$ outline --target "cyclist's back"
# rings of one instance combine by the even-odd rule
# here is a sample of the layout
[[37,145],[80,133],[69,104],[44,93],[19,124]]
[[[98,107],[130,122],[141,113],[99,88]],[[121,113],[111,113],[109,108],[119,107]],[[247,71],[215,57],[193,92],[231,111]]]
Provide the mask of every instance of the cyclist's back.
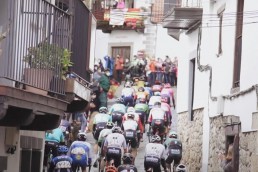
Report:
[[182,156],[182,143],[177,137],[177,133],[173,131],[171,131],[168,136],[168,137],[165,142],[164,144],[166,148],[167,154],[168,155],[166,159],[166,163],[169,164],[171,164],[174,160],[174,164],[177,165],[180,163]]
[[140,111],[145,112],[147,113],[149,109],[149,106],[145,103],[140,103],[142,102],[138,103],[134,106],[136,112]]
[[109,113],[110,114],[112,114],[114,112],[120,112],[124,114],[126,113],[126,106],[124,104],[120,103],[115,103],[115,104],[111,106]]
[[77,168],[80,167],[82,168],[82,172],[86,172],[86,167],[90,165],[91,165],[92,157],[92,152],[91,145],[87,142],[86,141],[86,134],[82,132],[79,132],[77,138],[78,136],[78,141],[74,141],[70,147],[68,154],[72,158],[73,162],[72,167],[73,171],[76,171]]

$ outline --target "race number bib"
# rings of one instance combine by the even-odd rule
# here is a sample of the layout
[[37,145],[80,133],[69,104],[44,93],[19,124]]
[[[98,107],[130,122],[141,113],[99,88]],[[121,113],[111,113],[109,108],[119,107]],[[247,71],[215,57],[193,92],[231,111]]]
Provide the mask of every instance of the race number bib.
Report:
[[125,133],[125,137],[128,138],[133,138],[134,136],[134,132],[132,131],[126,131]]
[[182,154],[181,153],[180,149],[171,149],[171,154],[176,155]]

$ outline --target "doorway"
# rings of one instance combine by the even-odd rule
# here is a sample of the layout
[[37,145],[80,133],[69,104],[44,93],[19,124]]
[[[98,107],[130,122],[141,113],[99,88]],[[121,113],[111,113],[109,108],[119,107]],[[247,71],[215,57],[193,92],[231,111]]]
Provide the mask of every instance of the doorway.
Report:
[[[112,54],[111,52],[112,58],[113,56],[115,61],[116,60],[116,56],[119,55],[122,57],[123,57],[124,61],[126,60],[124,59],[128,59],[130,62],[131,52],[131,47],[129,46],[112,46],[111,48],[112,52],[111,50]],[[116,75],[115,68],[114,66],[113,73],[114,78],[116,78]],[[122,77],[122,80],[124,80],[124,74]]]

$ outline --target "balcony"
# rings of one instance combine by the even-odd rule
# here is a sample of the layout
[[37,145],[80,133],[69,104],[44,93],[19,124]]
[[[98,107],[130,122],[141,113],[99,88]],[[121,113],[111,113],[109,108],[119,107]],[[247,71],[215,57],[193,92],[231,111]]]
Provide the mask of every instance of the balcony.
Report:
[[202,1],[200,0],[195,0],[191,1],[187,0],[172,0],[173,4],[169,6],[170,8],[165,14],[165,15],[162,21],[162,24],[164,28],[168,28],[168,34],[178,40],[179,40],[179,36],[181,31],[184,30],[188,32],[190,32],[195,29],[201,24],[203,11],[202,5]]
[[102,31],[107,33],[111,33],[112,30],[134,30],[142,32],[144,31],[144,22],[143,22],[145,18],[145,9],[141,8],[135,8],[133,7],[133,3],[119,4],[116,7],[112,4],[116,1],[111,0],[107,0],[99,1],[101,0],[97,0],[93,3],[92,12],[93,14],[97,20],[97,29],[101,29]]
[[[64,73],[64,63],[65,53],[76,50],[73,46],[71,39],[75,42],[79,40],[76,34],[81,26],[71,22],[73,16],[75,21],[79,15],[72,15],[45,0],[32,1],[28,0],[19,1],[13,0],[4,0],[1,4],[0,11],[1,18],[0,19],[0,126],[14,126],[26,130],[35,130],[42,131],[55,128],[59,125],[60,118],[64,111],[67,111],[67,105],[75,100],[85,102],[89,101],[89,97],[83,95],[79,90],[84,90],[88,95],[90,91],[87,84],[81,84],[81,87],[74,88],[71,93],[67,93],[66,86],[70,79],[66,79],[66,73]],[[83,66],[73,71],[76,77],[72,80],[87,79],[86,70],[87,61],[86,50],[76,58],[72,55],[71,59],[74,64],[80,59],[84,57]],[[75,0],[73,5],[77,8],[84,6],[80,0]],[[87,50],[87,36],[80,39],[86,38],[83,45]],[[80,16],[90,12],[85,9],[84,13],[80,11]],[[89,21],[85,20],[82,24],[87,26]],[[73,99],[68,95],[74,94]],[[84,70],[78,70],[84,67]]]

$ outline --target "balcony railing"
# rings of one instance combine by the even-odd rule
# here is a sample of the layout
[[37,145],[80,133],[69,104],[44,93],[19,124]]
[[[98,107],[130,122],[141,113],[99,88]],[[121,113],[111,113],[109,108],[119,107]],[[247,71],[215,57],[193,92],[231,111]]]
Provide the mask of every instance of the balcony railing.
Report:
[[6,34],[0,43],[0,79],[4,78],[8,80],[13,81],[18,85],[22,84],[57,94],[64,94],[64,81],[62,78],[62,61],[64,50],[70,48],[70,15],[45,0],[26,0],[20,1],[12,0],[8,0],[8,8],[0,7],[0,13],[2,17],[0,23],[5,25],[0,25],[0,32]]

